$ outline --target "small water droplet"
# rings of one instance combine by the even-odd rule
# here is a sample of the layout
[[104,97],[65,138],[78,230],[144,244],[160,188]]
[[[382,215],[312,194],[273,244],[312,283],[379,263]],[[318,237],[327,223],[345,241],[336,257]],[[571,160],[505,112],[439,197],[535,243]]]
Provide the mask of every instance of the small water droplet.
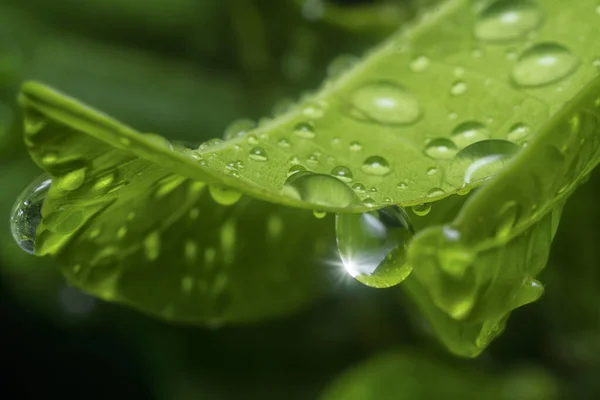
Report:
[[429,190],[427,194],[427,197],[440,197],[445,195],[445,191],[439,188],[432,188],[434,189]]
[[511,75],[515,84],[525,87],[536,87],[554,83],[572,74],[577,68],[579,63],[577,59],[568,49],[561,45],[553,43],[542,43],[534,46],[525,51],[518,59],[513,68]]
[[51,184],[51,177],[47,174],[43,174],[28,185],[18,197],[12,209],[10,221],[12,235],[19,247],[27,253],[34,254],[37,228],[41,222],[42,218],[41,210]]
[[320,153],[316,152],[314,152],[307,156],[306,161],[308,163],[315,165],[319,163],[319,159]]
[[242,195],[242,193],[230,187],[225,186],[216,184],[209,184],[209,192],[214,201],[224,206],[229,206],[234,204],[238,202]]
[[351,116],[362,121],[381,124],[400,125],[412,124],[418,120],[421,113],[421,109],[418,101],[415,96],[404,87],[399,84],[392,81],[378,81],[363,85],[357,89],[352,93],[350,103],[348,107]]
[[533,1],[525,0],[501,0],[495,2],[484,10],[479,16],[475,26],[475,35],[478,39],[486,41],[508,41],[518,39],[533,31],[540,26],[543,20],[543,15],[540,9]]
[[58,159],[58,156],[54,153],[47,153],[42,156],[42,163],[48,166],[52,166],[57,163]]
[[432,207],[430,203],[423,203],[423,204],[412,206],[411,209],[415,215],[420,216],[426,216],[430,212]]
[[430,157],[434,159],[452,159],[457,152],[457,148],[453,141],[445,138],[438,138],[432,140],[426,145],[425,149],[425,153]]
[[356,191],[357,193],[362,194],[366,192],[366,189],[364,185],[360,183],[355,183],[352,187],[352,189]]
[[401,182],[397,185],[398,189],[404,190],[408,188],[408,186],[405,182]]
[[226,128],[223,136],[225,140],[230,140],[244,136],[250,131],[256,127],[256,122],[249,119],[242,119],[231,122]]
[[428,176],[432,176],[436,174],[437,174],[438,170],[436,167],[429,167],[426,172]]
[[303,115],[309,118],[314,119],[318,119],[323,117],[324,113],[324,108],[322,104],[318,103],[309,103],[304,107],[302,111]]
[[329,65],[327,69],[327,74],[330,79],[334,79],[339,77],[348,71],[351,70],[354,65],[356,65],[359,60],[356,56],[350,55],[342,55],[335,58]]
[[278,141],[278,145],[283,148],[287,148],[290,147],[290,143],[288,139],[283,138]]
[[288,177],[283,188],[283,193],[291,197],[319,206],[338,208],[343,208],[358,203],[357,197],[353,190],[340,180],[329,175],[312,173],[307,171],[300,171]]
[[255,145],[259,143],[258,137],[256,135],[252,134],[251,134],[247,136],[247,140],[248,144],[253,145]]
[[519,146],[507,140],[498,140],[494,139],[481,141],[470,145],[457,153],[456,158],[459,164],[459,168],[464,169],[464,183],[466,184],[490,178],[503,168],[508,161],[522,149]]
[[344,267],[348,274],[365,285],[380,288],[393,286],[403,281],[411,273],[411,268],[406,262],[406,248],[414,233],[409,219],[404,210],[396,206],[390,206],[380,210],[367,212],[359,214],[336,214],[336,234],[338,249]]
[[363,172],[371,175],[375,175],[382,176],[388,174],[391,170],[389,165],[386,159],[380,156],[371,156],[366,159],[363,164],[362,167]]
[[517,123],[510,128],[507,137],[508,140],[521,144],[528,138],[531,132],[531,128],[529,126],[522,123]]
[[374,199],[370,197],[366,197],[363,201],[363,204],[368,207],[375,207],[376,203]]
[[451,88],[450,93],[455,96],[458,96],[463,94],[466,93],[466,92],[468,88],[465,82],[463,81],[458,81],[454,82]]
[[81,187],[85,180],[86,174],[86,167],[81,167],[65,174],[59,178],[56,183],[58,188],[65,191],[73,191]]
[[458,148],[463,148],[473,143],[475,143],[488,138],[489,133],[486,127],[482,123],[475,121],[467,121],[459,125],[453,130],[451,134],[451,138]]
[[349,147],[350,151],[357,152],[361,151],[363,148],[363,147],[358,141],[354,141],[352,142],[351,142]]
[[351,182],[353,178],[353,175],[351,171],[348,167],[342,166],[336,166],[331,170],[331,174],[341,180],[345,182]]
[[143,243],[144,251],[146,258],[150,261],[155,261],[158,257],[160,253],[160,235],[158,231],[153,231],[144,239]]
[[302,122],[294,126],[293,133],[296,136],[300,138],[307,139],[312,139],[316,136],[313,124],[311,123],[306,122]]
[[429,66],[430,65],[430,61],[427,57],[423,56],[418,56],[420,57],[416,57],[410,64],[410,67],[412,71],[417,72],[422,72],[426,70]]
[[268,160],[267,154],[266,154],[265,150],[259,147],[255,147],[250,150],[249,154],[249,158],[255,161],[263,162]]

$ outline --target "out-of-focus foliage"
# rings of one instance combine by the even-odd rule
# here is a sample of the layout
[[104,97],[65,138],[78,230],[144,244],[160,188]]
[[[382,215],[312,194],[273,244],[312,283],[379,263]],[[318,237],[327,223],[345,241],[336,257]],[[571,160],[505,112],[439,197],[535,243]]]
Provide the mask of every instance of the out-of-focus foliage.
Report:
[[[597,232],[597,173],[566,202],[549,265],[540,278],[547,288],[541,301],[515,312],[503,333],[479,359],[458,362],[449,358],[433,339],[432,328],[404,297],[398,302],[398,289],[368,289],[346,281],[333,285],[334,292],[304,311],[269,322],[243,327],[204,328],[172,326],[94,299],[66,286],[53,261],[24,255],[11,238],[7,217],[0,221],[0,295],[3,332],[11,348],[2,357],[12,367],[5,376],[7,394],[14,383],[25,397],[56,394],[69,398],[131,398],[292,399],[419,398],[440,388],[450,393],[465,393],[465,398],[569,398],[594,399],[600,396],[600,331]],[[221,134],[231,120],[242,117],[257,118],[267,114],[274,103],[313,88],[326,76],[327,65],[336,55],[349,53],[358,55],[397,28],[404,18],[412,18],[424,1],[368,1],[357,5],[336,1],[323,1],[325,13],[316,19],[303,13],[304,2],[242,1],[79,1],[7,0],[0,3],[0,167],[1,171],[0,212],[7,216],[18,193],[41,172],[28,158],[22,143],[21,120],[15,101],[20,83],[27,79],[38,79],[87,102],[144,132],[158,132],[193,145]],[[448,215],[436,215],[436,208],[418,224],[450,222]],[[332,224],[306,215],[307,224]],[[396,9],[377,24],[380,10]]]

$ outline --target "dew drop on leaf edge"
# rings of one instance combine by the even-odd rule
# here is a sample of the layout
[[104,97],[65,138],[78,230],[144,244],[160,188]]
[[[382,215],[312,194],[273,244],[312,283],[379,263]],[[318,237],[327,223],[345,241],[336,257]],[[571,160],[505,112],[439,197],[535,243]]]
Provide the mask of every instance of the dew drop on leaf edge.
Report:
[[379,210],[361,213],[347,214],[336,214],[336,237],[339,254],[344,268],[347,273],[358,281],[368,286],[381,288],[395,285],[403,281],[410,274],[411,269],[406,263],[406,247],[414,233],[409,219],[404,210],[396,206],[389,206]]
[[12,209],[10,221],[12,236],[21,249],[30,254],[34,254],[37,228],[42,220],[41,210],[52,181],[48,174],[43,174],[27,186],[18,197]]

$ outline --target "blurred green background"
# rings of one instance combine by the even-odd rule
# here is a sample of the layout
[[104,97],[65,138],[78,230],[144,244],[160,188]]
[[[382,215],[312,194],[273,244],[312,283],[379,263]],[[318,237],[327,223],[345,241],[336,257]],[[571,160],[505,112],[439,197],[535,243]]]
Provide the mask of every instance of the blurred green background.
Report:
[[67,286],[52,261],[27,255],[13,243],[9,226],[10,207],[22,189],[41,172],[29,159],[22,144],[21,117],[14,101],[21,81],[33,78],[52,85],[145,132],[157,132],[170,138],[196,144],[212,137],[220,137],[229,123],[240,118],[258,119],[286,106],[286,101],[316,88],[321,81],[352,56],[359,56],[436,0],[18,0],[0,0],[0,182],[0,312],[2,348],[1,398],[31,398],[54,395],[64,398],[220,399],[430,399],[434,398],[513,399],[599,399],[600,387],[600,248],[597,244],[600,214],[595,191],[600,187],[600,174],[596,173],[567,204],[549,266],[540,279],[547,286],[544,298],[513,313],[505,333],[477,360],[460,360],[448,354],[432,337],[428,326],[398,289],[376,290],[347,281],[327,297],[298,314],[250,326],[207,328],[169,324],[116,305],[103,303]]

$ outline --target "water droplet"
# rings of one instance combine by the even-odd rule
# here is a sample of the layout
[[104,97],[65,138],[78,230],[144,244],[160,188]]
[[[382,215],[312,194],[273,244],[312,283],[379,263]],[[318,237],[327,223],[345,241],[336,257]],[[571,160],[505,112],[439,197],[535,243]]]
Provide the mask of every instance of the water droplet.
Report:
[[160,147],[162,147],[168,150],[169,151],[173,151],[173,144],[167,139],[157,134],[152,133],[148,133],[143,135],[145,139],[146,139]]
[[436,167],[429,167],[426,172],[428,176],[432,176],[436,174],[437,174],[438,170]]
[[457,152],[457,148],[453,141],[445,138],[438,138],[432,140],[426,145],[425,149],[425,153],[430,157],[436,159],[452,159]]
[[251,149],[249,154],[249,158],[255,161],[258,161],[263,162],[268,160],[267,154],[266,154],[265,150],[259,147],[256,147]]
[[292,175],[287,179],[283,189],[284,194],[294,198],[299,199],[318,206],[338,208],[343,208],[358,203],[357,197],[353,190],[340,180],[329,175],[312,173],[307,171],[301,171]]
[[361,151],[363,148],[363,147],[358,141],[354,141],[352,142],[351,142],[349,147],[350,151],[357,152]]
[[488,41],[508,41],[520,38],[539,27],[543,20],[542,12],[534,2],[527,0],[502,0],[495,2],[480,14],[475,25],[475,35],[478,39]]
[[323,117],[324,113],[324,108],[322,104],[318,103],[309,103],[304,107],[302,111],[303,115],[309,118],[314,119],[318,119]]
[[363,203],[366,207],[370,207],[371,208],[376,206],[376,203],[374,199],[370,197],[366,197],[363,201]]
[[568,49],[558,44],[552,43],[542,43],[534,46],[525,51],[518,59],[513,68],[511,75],[514,82],[518,85],[526,87],[534,87],[541,86],[556,82],[566,77],[574,72],[578,66],[578,60]]
[[341,180],[345,182],[351,182],[353,178],[353,175],[351,171],[348,167],[342,166],[336,166],[331,170],[331,174]]
[[531,132],[531,128],[529,126],[522,123],[517,123],[510,128],[507,137],[508,140],[521,144],[528,138]]
[[366,173],[371,175],[375,175],[382,176],[388,174],[391,170],[389,165],[386,159],[380,156],[372,156],[367,158],[364,162],[362,166],[362,170]]
[[212,197],[214,201],[224,206],[229,206],[234,204],[238,202],[242,195],[242,193],[230,187],[225,186],[216,184],[209,184],[209,192]]
[[84,182],[86,174],[86,168],[82,167],[69,172],[59,178],[56,183],[58,188],[65,191],[73,191],[79,188]]
[[287,174],[288,177],[298,172],[302,171],[306,171],[306,169],[304,166],[296,164],[290,167]]
[[252,134],[251,134],[247,136],[247,140],[248,144],[253,145],[255,145],[259,143],[258,137],[256,135]]
[[485,140],[470,145],[457,153],[456,158],[459,163],[459,168],[464,168],[464,183],[466,184],[486,179],[491,177],[505,166],[505,165],[513,156],[519,152],[521,148],[512,142],[504,140]]
[[306,159],[306,162],[314,165],[319,163],[319,159],[320,153],[316,152],[312,152]]
[[43,155],[42,159],[42,163],[48,166],[51,166],[57,163],[58,159],[58,156],[54,153],[47,153]]
[[395,125],[400,125],[411,124],[417,121],[420,116],[421,111],[419,103],[415,96],[405,88],[397,83],[390,81],[378,81],[361,86],[352,93],[349,107],[350,115],[358,120],[375,123]]
[[342,55],[335,58],[329,65],[327,69],[327,73],[328,77],[333,79],[338,77],[342,75],[351,69],[359,60],[356,56],[350,55]]
[[283,148],[287,148],[290,147],[290,143],[287,139],[283,138],[278,141],[278,145]]
[[461,124],[456,127],[451,134],[451,138],[458,148],[463,148],[471,144],[487,139],[489,134],[487,129],[482,123],[475,121],[469,121]]
[[404,190],[408,188],[408,186],[405,182],[401,182],[397,185],[398,189]]
[[414,233],[408,217],[402,209],[396,206],[390,206],[380,210],[367,212],[360,214],[336,214],[336,235],[339,254],[346,272],[364,285],[380,288],[393,286],[403,281],[410,274],[411,269],[406,262],[406,251],[407,245]]
[[151,261],[155,261],[158,257],[160,253],[160,235],[158,231],[154,231],[145,238],[143,242],[144,252],[147,259]]
[[245,136],[247,133],[256,127],[256,123],[249,119],[241,119],[232,122],[226,128],[223,136],[225,140],[231,140],[236,138]]
[[467,90],[468,88],[465,82],[463,81],[458,81],[454,83],[453,84],[450,91],[452,95],[457,96],[464,94]]
[[420,216],[426,216],[430,212],[432,207],[430,203],[424,203],[422,204],[413,206],[411,209],[415,215]]
[[445,195],[445,191],[439,188],[432,188],[434,189],[429,190],[427,194],[427,197],[440,197]]
[[315,210],[314,209],[313,214],[317,219],[323,219],[328,214],[324,211],[320,210]]
[[364,185],[360,183],[355,183],[352,187],[352,189],[356,191],[358,193],[362,194],[366,192],[366,189]]
[[412,71],[417,72],[422,72],[426,70],[429,66],[430,65],[430,61],[427,57],[423,56],[418,56],[420,57],[417,57],[411,62],[410,67]]
[[307,122],[303,122],[296,125],[295,126],[293,130],[294,135],[300,138],[307,139],[313,139],[316,135],[315,133],[313,124]]
[[51,184],[51,177],[47,174],[43,174],[26,187],[17,199],[12,209],[10,221],[12,235],[15,240],[21,249],[30,254],[34,254],[36,237],[36,230],[42,219],[41,209]]

